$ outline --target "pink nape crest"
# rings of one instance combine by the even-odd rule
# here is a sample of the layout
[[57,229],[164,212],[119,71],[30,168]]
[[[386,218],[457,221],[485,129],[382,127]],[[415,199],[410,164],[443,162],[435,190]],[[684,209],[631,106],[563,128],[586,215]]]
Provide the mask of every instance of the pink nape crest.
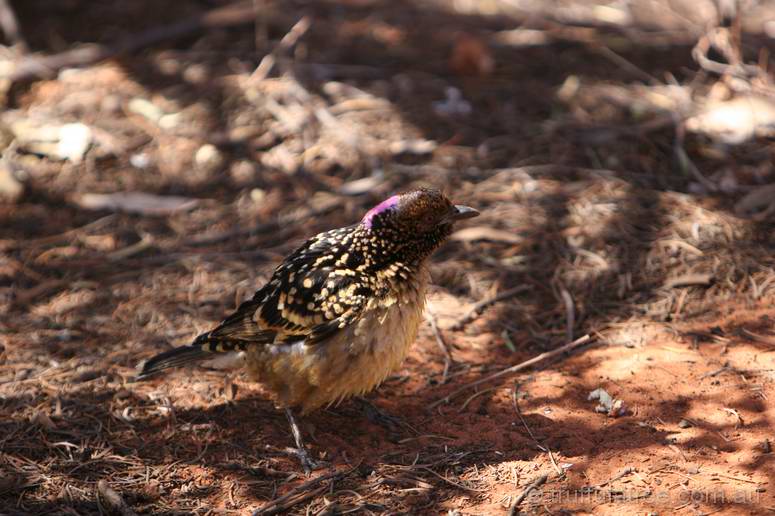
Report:
[[372,225],[372,219],[377,215],[387,210],[391,209],[398,204],[399,199],[401,195],[395,195],[383,201],[367,212],[363,218],[362,222],[367,228],[371,229]]

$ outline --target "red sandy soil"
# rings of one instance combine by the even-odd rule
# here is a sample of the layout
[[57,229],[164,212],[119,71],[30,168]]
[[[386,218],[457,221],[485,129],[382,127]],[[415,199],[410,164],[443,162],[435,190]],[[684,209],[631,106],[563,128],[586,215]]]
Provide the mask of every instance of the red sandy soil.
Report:
[[[615,8],[586,1],[554,2],[565,18],[543,12],[527,17],[506,8],[494,15],[454,2],[268,2],[257,24],[201,31],[101,64],[11,87],[0,122],[85,123],[96,137],[81,164],[56,160],[27,149],[1,149],[23,174],[24,194],[0,205],[0,514],[239,514],[262,513],[323,514],[539,514],[771,514],[774,510],[775,257],[772,214],[746,219],[734,208],[741,197],[774,180],[775,147],[764,137],[725,147],[691,133],[679,137],[667,110],[676,90],[692,99],[733,94],[734,82],[698,69],[690,54],[699,28],[709,24],[697,2],[638,2],[633,27],[588,23]],[[446,372],[438,337],[426,323],[405,365],[368,399],[399,422],[389,426],[371,421],[354,401],[312,414],[300,421],[311,453],[327,464],[307,479],[286,449],[292,442],[285,417],[242,373],[186,368],[140,384],[131,382],[138,362],[210,328],[265,281],[279,260],[310,234],[356,222],[369,207],[393,192],[428,183],[482,212],[433,257],[429,309],[453,358]],[[27,1],[18,9],[31,51],[53,53],[87,42],[107,43],[225,2],[188,0],[157,13],[158,1],[94,2],[71,0],[52,7],[50,2]],[[130,191],[196,198],[197,208],[161,216],[88,209],[79,195]],[[264,81],[249,80],[262,58],[304,14],[312,21],[309,31]],[[586,333],[589,345],[438,402],[473,381],[556,348]],[[743,19],[745,62],[764,60],[759,16]],[[436,107],[453,85],[472,106],[469,115],[444,115]],[[502,32],[524,26],[549,38],[544,43],[510,47]],[[600,387],[622,402],[622,413],[602,414],[588,395]],[[463,328],[453,329],[473,305],[517,286],[525,287],[486,307]],[[675,155],[678,144],[714,188],[706,191]],[[139,98],[167,117],[166,124],[128,108]],[[196,161],[204,146],[215,148],[219,159]]]

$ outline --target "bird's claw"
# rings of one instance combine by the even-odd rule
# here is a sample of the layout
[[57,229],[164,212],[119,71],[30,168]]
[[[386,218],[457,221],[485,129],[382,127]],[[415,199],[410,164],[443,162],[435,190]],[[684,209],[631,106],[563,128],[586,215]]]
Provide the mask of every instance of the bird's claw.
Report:
[[286,451],[290,454],[296,456],[300,463],[305,474],[305,475],[309,476],[312,471],[323,468],[326,462],[322,461],[317,461],[311,458],[307,450],[303,448],[286,448]]

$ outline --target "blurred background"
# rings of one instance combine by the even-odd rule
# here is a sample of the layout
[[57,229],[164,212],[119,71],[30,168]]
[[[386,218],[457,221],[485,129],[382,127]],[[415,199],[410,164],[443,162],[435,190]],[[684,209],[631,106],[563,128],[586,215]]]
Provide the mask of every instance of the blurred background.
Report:
[[[775,74],[775,0],[434,0],[93,2],[84,0],[0,1],[0,509],[85,514],[102,511],[96,482],[107,479],[135,511],[152,513],[245,512],[299,486],[292,461],[276,450],[289,444],[282,416],[238,373],[178,371],[164,382],[129,385],[136,362],[203,332],[263,284],[281,258],[316,232],[357,222],[368,208],[397,191],[428,184],[482,212],[434,256],[429,319],[405,368],[381,389],[374,402],[407,418],[408,434],[387,434],[346,407],[309,417],[315,450],[336,465],[361,465],[327,484],[330,496],[303,497],[284,509],[330,515],[342,511],[456,511],[484,514],[505,510],[539,469],[551,472],[555,488],[595,494],[624,467],[640,465],[636,495],[596,504],[544,500],[546,507],[579,511],[765,511],[774,473],[768,441],[775,416],[770,398],[775,286]],[[585,335],[597,343],[580,355],[512,383],[484,385],[429,412],[428,405],[479,378]],[[606,387],[627,409],[602,415],[586,397],[597,387]],[[718,499],[684,503],[676,495],[694,490],[725,493]],[[677,487],[664,502],[651,496],[660,485]]]

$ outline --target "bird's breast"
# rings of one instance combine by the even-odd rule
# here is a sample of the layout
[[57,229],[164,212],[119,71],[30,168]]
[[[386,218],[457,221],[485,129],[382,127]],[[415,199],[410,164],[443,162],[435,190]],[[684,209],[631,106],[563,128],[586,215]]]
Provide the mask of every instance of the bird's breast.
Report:
[[327,339],[316,344],[308,344],[303,341],[291,344],[275,344],[263,347],[249,353],[247,357],[248,370],[255,379],[263,383],[275,394],[278,404],[285,406],[300,406],[304,412],[356,395],[362,395],[378,386],[385,378],[399,367],[416,337],[423,313],[428,276],[424,267],[416,274],[415,281],[392,285],[385,296],[370,299],[359,319]]

